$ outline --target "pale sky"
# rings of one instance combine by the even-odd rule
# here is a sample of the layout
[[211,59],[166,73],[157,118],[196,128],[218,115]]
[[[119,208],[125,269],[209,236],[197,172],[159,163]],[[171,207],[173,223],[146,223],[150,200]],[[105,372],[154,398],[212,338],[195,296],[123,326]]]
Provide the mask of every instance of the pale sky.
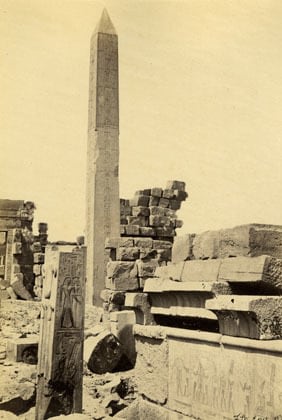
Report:
[[122,198],[131,198],[135,190],[151,187],[165,187],[166,181],[172,179],[185,180],[189,196],[178,215],[185,221],[180,234],[223,228],[252,222],[282,224],[282,165],[282,0],[207,0],[165,1],[109,0],[102,1],[64,0],[0,0],[0,44],[1,64],[0,87],[0,134],[1,144],[0,167],[0,198],[33,200],[36,205],[35,224],[41,221],[48,221],[50,240],[73,240],[85,231],[85,198],[89,49],[90,37],[105,6],[108,10],[119,36],[120,110],[120,190]]

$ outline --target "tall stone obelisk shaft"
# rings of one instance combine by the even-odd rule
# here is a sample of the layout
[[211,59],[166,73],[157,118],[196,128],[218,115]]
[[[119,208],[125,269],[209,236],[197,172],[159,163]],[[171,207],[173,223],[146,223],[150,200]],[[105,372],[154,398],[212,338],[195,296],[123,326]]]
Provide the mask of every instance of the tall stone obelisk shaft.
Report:
[[87,261],[87,274],[86,297],[88,302],[101,307],[100,291],[104,289],[107,259],[105,255],[104,246],[106,237],[120,235],[119,181],[118,177],[119,169],[119,112],[118,73],[118,36],[105,9],[91,39],[90,66],[89,97],[88,139],[87,162],[87,204],[86,227]]

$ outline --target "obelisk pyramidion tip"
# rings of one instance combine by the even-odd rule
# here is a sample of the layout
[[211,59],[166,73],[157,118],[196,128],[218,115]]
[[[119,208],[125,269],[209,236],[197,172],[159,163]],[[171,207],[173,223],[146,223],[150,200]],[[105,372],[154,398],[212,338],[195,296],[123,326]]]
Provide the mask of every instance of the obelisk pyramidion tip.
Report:
[[106,9],[104,8],[100,19],[97,26],[96,27],[94,33],[102,33],[106,34],[117,35],[117,34],[112,22]]

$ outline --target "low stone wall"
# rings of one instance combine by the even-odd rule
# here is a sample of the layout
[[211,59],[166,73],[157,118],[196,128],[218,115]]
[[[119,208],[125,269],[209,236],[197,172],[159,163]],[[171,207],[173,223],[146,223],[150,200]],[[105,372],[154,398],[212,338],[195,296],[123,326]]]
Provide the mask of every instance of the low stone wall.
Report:
[[139,403],[138,418],[143,418],[139,412],[147,413],[146,419],[165,419],[169,420],[195,418],[203,420],[252,419],[282,420],[282,340],[268,342],[236,337],[225,336],[220,334],[203,332],[156,326],[148,326],[134,325],[134,331],[136,342],[137,355],[136,366],[136,375],[139,392],[142,398]]

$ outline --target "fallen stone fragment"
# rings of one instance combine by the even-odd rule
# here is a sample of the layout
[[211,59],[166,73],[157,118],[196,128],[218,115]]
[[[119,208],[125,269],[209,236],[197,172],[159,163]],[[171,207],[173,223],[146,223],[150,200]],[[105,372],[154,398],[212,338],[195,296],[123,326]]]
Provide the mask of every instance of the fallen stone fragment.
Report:
[[248,225],[243,225],[230,229],[226,229],[215,231],[210,231],[197,235],[194,240],[193,247],[193,254],[196,259],[221,258],[239,256],[253,256],[268,255],[279,258],[282,258],[282,226],[275,225],[253,224]]
[[90,337],[85,340],[84,345],[84,358],[90,371],[94,373],[102,374],[107,372],[111,372],[115,369],[119,362],[121,358],[122,354],[122,350],[121,345],[119,341],[113,334],[107,331],[101,333],[95,337]]
[[23,280],[23,274],[21,273],[17,274],[15,274],[13,279],[11,282],[11,286],[16,295],[25,300],[33,300],[33,298],[27,289],[25,288]]
[[220,296],[206,301],[205,307],[213,312],[217,315],[219,322],[220,333],[227,335],[243,337],[254,339],[269,340],[278,339],[282,339],[282,297],[278,296],[244,296],[232,295],[230,296]]
[[19,362],[21,361],[30,364],[36,364],[37,362],[38,340],[38,336],[28,336],[30,337],[23,338],[11,339],[7,340],[7,344],[6,351],[7,359],[14,362]]

